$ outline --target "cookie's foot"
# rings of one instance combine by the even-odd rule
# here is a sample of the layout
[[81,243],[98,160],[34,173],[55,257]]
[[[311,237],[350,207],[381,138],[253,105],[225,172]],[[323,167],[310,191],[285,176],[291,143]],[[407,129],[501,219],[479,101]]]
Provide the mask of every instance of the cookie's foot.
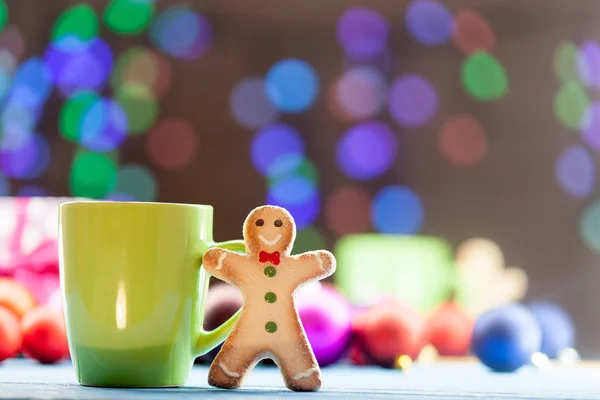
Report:
[[316,368],[310,368],[292,375],[288,373],[284,374],[286,387],[287,387],[291,390],[299,392],[314,392],[320,389],[322,384],[320,371]]
[[212,364],[209,373],[208,380],[208,384],[211,386],[224,389],[237,389],[241,386],[242,380],[242,376],[241,371],[236,371],[231,369],[223,362],[218,362]]

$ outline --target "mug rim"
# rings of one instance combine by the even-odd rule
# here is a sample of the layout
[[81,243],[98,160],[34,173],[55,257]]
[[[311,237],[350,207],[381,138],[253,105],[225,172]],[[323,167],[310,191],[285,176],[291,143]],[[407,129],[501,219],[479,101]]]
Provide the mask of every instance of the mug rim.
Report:
[[200,209],[208,211],[213,211],[213,206],[204,204],[179,203],[161,202],[126,201],[96,200],[73,200],[64,202],[59,205],[60,208],[71,208],[81,206],[87,206],[91,205],[102,206],[130,206],[153,207],[162,207],[160,208],[168,207],[187,208]]

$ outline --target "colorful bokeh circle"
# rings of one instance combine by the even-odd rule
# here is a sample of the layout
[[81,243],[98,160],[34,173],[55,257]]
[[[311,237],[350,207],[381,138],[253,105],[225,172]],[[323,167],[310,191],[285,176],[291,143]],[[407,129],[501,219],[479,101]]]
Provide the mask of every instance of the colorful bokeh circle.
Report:
[[421,229],[424,217],[424,208],[421,200],[414,190],[406,186],[398,185],[389,185],[378,191],[374,197],[371,204],[371,218],[372,224],[378,232],[386,234],[397,234],[410,235],[418,233]]
[[271,168],[271,174],[274,173],[272,167],[279,157],[286,155],[304,155],[305,147],[304,141],[298,131],[293,127],[284,123],[274,123],[266,126],[259,130],[251,142],[250,151],[252,164],[263,176],[267,176]]
[[313,182],[306,178],[301,176],[293,176],[279,180],[269,188],[266,199],[266,204],[278,206],[286,208],[291,214],[295,221],[297,229],[301,230],[314,223],[319,214],[321,205],[320,202],[320,196],[317,188]]
[[347,186],[335,190],[327,199],[325,206],[325,216],[327,225],[331,231],[338,235],[344,235],[364,232],[368,230],[371,224],[370,209],[371,198],[365,190],[359,186]]
[[439,103],[439,98],[437,93],[429,81],[420,75],[416,74],[407,74],[402,76],[394,82],[389,93],[388,100],[388,111],[392,117],[400,124],[409,127],[421,126],[427,123],[436,113]]
[[582,138],[587,145],[596,151],[600,151],[600,102],[594,102],[588,106],[583,118],[581,133]]
[[267,177],[267,186],[270,187],[278,181],[293,176],[300,176],[305,178],[317,185],[319,180],[319,176],[317,168],[313,161],[300,154],[294,153],[287,153],[277,157],[269,166],[266,177]]
[[165,94],[172,86],[172,70],[171,65],[162,54],[143,46],[135,46],[127,50],[120,55],[115,65],[115,69],[111,76],[110,83],[113,90],[118,91],[121,87],[129,85],[138,86],[142,86],[155,96],[159,97]]
[[153,92],[145,86],[138,84],[129,84],[123,86],[117,91],[115,99],[124,110],[128,121],[128,132],[135,135],[139,135],[147,133],[148,129],[152,127],[157,117],[159,108],[157,99]]
[[580,76],[579,68],[583,67],[587,67],[580,58],[578,47],[573,42],[564,41],[559,44],[556,50],[553,59],[553,70],[558,79],[562,82],[566,82],[579,80]]
[[149,202],[155,201],[158,196],[158,183],[155,177],[148,167],[138,164],[128,164],[121,167],[118,172],[115,191],[119,193],[126,194],[136,199],[136,201]]
[[367,59],[372,58],[383,51],[387,44],[389,33],[389,27],[385,18],[380,14],[373,10],[362,7],[355,7],[347,10],[341,15],[337,23],[337,37],[345,53],[352,58],[361,59]]
[[464,62],[461,69],[461,77],[463,86],[467,93],[477,100],[484,101],[495,101],[501,99],[507,94],[509,84],[507,75],[505,70],[501,63],[492,54],[482,51],[478,51],[471,54]]
[[372,68],[366,67],[357,67],[346,71],[339,79],[335,87],[335,93],[334,100],[339,111],[353,119],[359,120],[373,117],[380,111],[386,99],[387,89],[385,80],[381,73]]
[[561,188],[568,194],[577,198],[584,198],[590,195],[595,185],[596,175],[596,171],[593,159],[587,150],[581,145],[574,145],[565,149],[560,155],[557,161],[555,169],[556,178]]
[[600,254],[600,201],[595,201],[587,206],[580,219],[580,235],[588,247],[597,254]]
[[439,142],[438,146],[441,152],[451,164],[461,167],[471,167],[480,163],[486,156],[488,147],[487,141],[483,127],[477,119],[469,115],[458,115],[445,122],[440,131]]
[[72,6],[67,9],[57,18],[52,30],[51,37],[52,44],[65,52],[76,52],[81,51],[88,47],[93,40],[98,36],[99,30],[99,23],[97,14],[93,7],[87,4],[80,3]]
[[590,98],[584,86],[574,81],[569,81],[564,84],[555,95],[554,100],[554,112],[556,116],[565,128],[572,130],[577,131],[586,125],[585,117],[591,103]]
[[476,51],[480,51],[492,52],[495,48],[497,41],[495,34],[488,21],[480,14],[472,10],[460,10],[456,15],[454,19],[455,28],[453,32],[452,41],[455,47],[464,54],[470,54]]
[[78,197],[85,197],[99,199],[104,197],[113,191],[117,183],[117,168],[114,162],[109,155],[84,151],[80,151],[74,157],[71,169],[70,178],[70,189],[73,196]]
[[237,83],[232,90],[230,97],[230,107],[232,114],[237,122],[244,127],[251,129],[256,129],[272,122],[277,118],[278,112],[267,97],[264,79],[256,77],[244,79]]
[[[576,71],[579,78],[588,86],[596,89],[600,88],[600,43],[594,40],[587,40],[580,45],[579,49],[575,48],[571,43],[565,50],[565,44],[558,48],[563,50],[560,54],[565,54],[561,57],[566,58],[565,63],[568,62],[566,70],[568,73],[564,73],[564,78],[570,78],[574,80],[575,71],[572,71],[573,67],[571,63],[576,62]],[[572,59],[576,56],[576,60]]]
[[407,29],[410,35],[421,44],[430,46],[445,44],[451,38],[454,28],[454,19],[452,14],[442,3],[435,0],[414,0],[408,5],[405,16]]
[[354,179],[359,180],[367,180],[375,178],[379,176],[389,169],[397,157],[398,149],[398,145],[396,137],[392,130],[383,122],[375,121],[368,121],[357,125],[351,128],[342,136],[338,142],[336,152],[336,158],[338,165],[345,174]]
[[207,53],[210,49],[213,41],[213,29],[209,20],[204,16],[195,11],[187,5],[175,5],[162,12],[155,20],[149,30],[149,34],[150,42],[159,50],[174,57],[186,60],[196,59],[201,57]]
[[35,179],[42,175],[46,170],[50,161],[50,149],[47,140],[42,136],[35,134],[27,137],[27,140],[19,147],[8,150],[4,149],[0,150],[0,165],[2,172],[5,176],[17,179]]
[[147,154],[156,166],[166,169],[179,169],[188,166],[193,160],[198,150],[198,136],[190,123],[180,118],[170,118],[159,121],[152,129],[149,133],[146,142]]
[[313,105],[317,97],[319,90],[319,80],[316,71],[306,62],[302,60],[289,58],[281,60],[274,64],[266,74],[265,83],[267,97],[276,109],[288,113],[295,113],[304,112]]
[[123,35],[135,35],[143,32],[149,25],[155,12],[155,0],[111,0],[104,10],[103,19],[108,28],[117,33]]

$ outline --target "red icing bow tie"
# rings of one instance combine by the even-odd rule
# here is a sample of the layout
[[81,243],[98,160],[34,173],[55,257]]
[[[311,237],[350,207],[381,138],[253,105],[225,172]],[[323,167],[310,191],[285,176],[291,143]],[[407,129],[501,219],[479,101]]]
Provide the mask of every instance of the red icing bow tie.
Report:
[[277,265],[280,263],[280,253],[277,251],[270,253],[263,251],[262,250],[259,254],[259,262],[263,263],[267,262],[271,262],[272,264]]

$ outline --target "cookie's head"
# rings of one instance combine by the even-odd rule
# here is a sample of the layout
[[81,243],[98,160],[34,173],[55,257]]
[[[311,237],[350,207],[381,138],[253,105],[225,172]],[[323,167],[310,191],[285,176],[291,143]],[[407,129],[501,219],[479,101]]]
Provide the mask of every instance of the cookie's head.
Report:
[[261,251],[266,251],[271,253],[277,251],[288,256],[292,249],[296,233],[295,223],[293,218],[289,212],[283,208],[275,206],[262,206],[255,209],[249,214],[244,223],[243,233],[246,246],[246,252],[253,255],[257,254]]

